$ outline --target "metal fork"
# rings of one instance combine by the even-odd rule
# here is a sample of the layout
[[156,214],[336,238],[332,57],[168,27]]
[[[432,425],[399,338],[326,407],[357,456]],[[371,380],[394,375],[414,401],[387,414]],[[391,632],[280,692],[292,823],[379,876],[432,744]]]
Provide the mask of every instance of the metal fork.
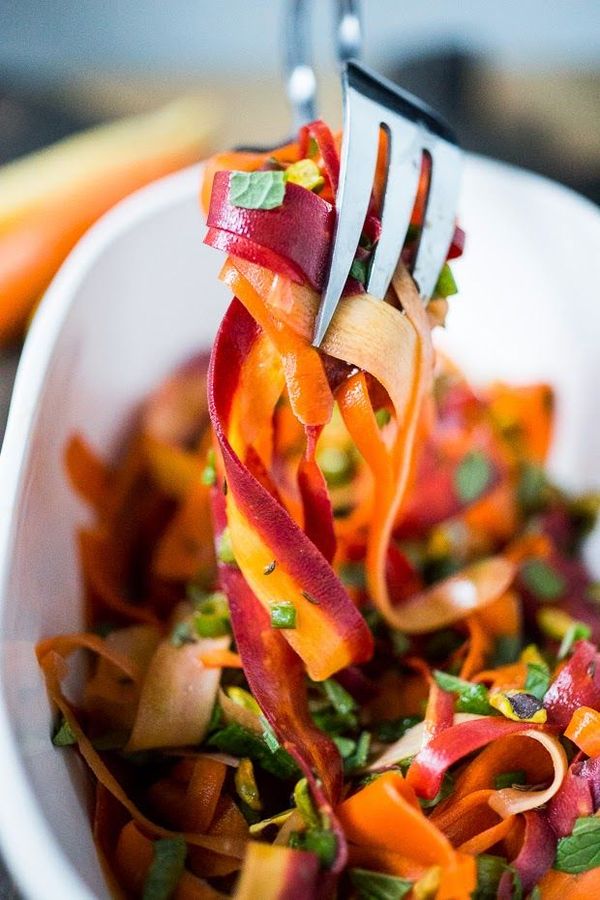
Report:
[[[317,319],[313,344],[320,345],[338,305],[356,253],[370,202],[378,153],[380,128],[387,132],[388,159],[381,217],[381,234],[373,252],[366,285],[367,292],[384,299],[405,242],[417,193],[423,155],[428,154],[430,161],[430,177],[423,221],[411,273],[425,302],[431,297],[453,236],[459,187],[462,153],[452,129],[437,113],[420,100],[350,57],[358,54],[361,43],[360,14],[357,0],[337,0],[336,49],[342,68],[344,118],[339,189],[336,202],[336,221],[328,276]],[[316,83],[309,55],[309,18],[306,0],[291,0],[288,11],[286,64],[288,96],[294,110],[296,126],[315,118]]]

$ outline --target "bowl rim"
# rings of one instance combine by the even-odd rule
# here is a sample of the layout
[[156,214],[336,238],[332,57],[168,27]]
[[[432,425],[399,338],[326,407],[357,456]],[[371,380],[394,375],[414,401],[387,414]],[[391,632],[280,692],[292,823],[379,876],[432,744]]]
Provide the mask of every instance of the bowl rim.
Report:
[[[137,191],[116,205],[88,230],[63,263],[44,296],[25,341],[15,380],[0,461],[0,629],[5,604],[15,541],[15,504],[21,492],[31,440],[39,411],[43,385],[54,356],[58,340],[88,272],[107,249],[123,235],[150,217],[191,198],[198,189],[201,165],[197,164],[159,180]],[[31,899],[67,897],[79,900],[97,900],[63,851],[39,805],[23,764],[5,701],[2,672],[0,665],[0,753],[2,768],[2,786],[0,790],[0,848],[9,874],[24,896]],[[0,639],[0,657],[4,651],[4,641]]]
[[[26,339],[17,372],[0,459],[0,629],[13,557],[15,538],[15,502],[21,492],[31,440],[39,411],[44,381],[56,350],[57,342],[86,275],[106,250],[124,234],[151,216],[190,199],[197,193],[202,162],[163,178],[140,189],[116,205],[87,231],[65,261],[46,292]],[[23,764],[4,697],[2,671],[0,666],[0,756],[3,772],[0,794],[0,847],[9,873],[24,896],[30,900],[67,897],[76,900],[97,900],[62,849],[39,805]],[[584,215],[595,214],[600,223],[600,214],[593,203],[565,186],[535,173],[477,155],[468,154],[465,167],[494,176],[506,174],[544,187],[567,202],[578,206]],[[4,644],[0,637],[0,658]]]

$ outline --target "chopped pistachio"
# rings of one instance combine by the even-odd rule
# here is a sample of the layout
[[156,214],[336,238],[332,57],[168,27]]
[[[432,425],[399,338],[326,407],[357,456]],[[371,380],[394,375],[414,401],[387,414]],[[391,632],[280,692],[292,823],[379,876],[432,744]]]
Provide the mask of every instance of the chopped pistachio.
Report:
[[508,719],[519,722],[525,721],[538,724],[545,723],[547,719],[547,713],[541,701],[537,697],[523,691],[511,690],[507,691],[494,691],[489,694],[489,704]]
[[236,769],[234,778],[236,790],[241,800],[251,809],[255,811],[261,811],[262,805],[254,774],[252,761],[248,758],[242,758],[237,769]]

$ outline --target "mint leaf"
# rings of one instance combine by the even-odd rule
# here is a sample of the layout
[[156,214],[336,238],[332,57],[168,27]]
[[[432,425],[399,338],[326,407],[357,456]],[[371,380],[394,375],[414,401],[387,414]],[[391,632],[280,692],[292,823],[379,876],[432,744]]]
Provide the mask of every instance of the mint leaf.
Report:
[[483,715],[491,715],[491,709],[488,700],[488,692],[483,684],[475,684],[435,669],[433,674],[436,682],[440,688],[448,692],[458,694],[456,705],[456,711],[473,713]]
[[452,272],[449,265],[445,263],[438,278],[434,291],[434,296],[443,297],[447,297],[458,293],[458,288]]
[[541,559],[530,559],[522,565],[520,575],[527,588],[541,601],[550,602],[557,600],[564,592],[566,587],[564,578],[548,563]]
[[554,868],[570,874],[576,874],[587,871],[600,865],[600,819],[594,816],[577,819],[571,835],[558,841],[555,863]]
[[512,877],[511,894],[512,900],[521,900],[523,894],[521,880],[516,872],[503,857],[487,854],[481,854],[476,858],[477,872],[477,887],[471,896],[473,900],[495,900],[502,875],[506,872],[510,872]]
[[549,687],[551,678],[549,670],[547,666],[534,663],[527,664],[527,676],[524,688],[525,692],[531,694],[538,699],[542,700]]
[[318,828],[314,828],[301,832],[292,832],[289,841],[289,846],[294,849],[298,849],[308,851],[316,854],[324,867],[329,868],[334,862],[337,852],[337,840],[335,835],[331,830]]
[[366,261],[357,259],[355,258],[352,263],[350,271],[350,277],[351,277],[362,284],[365,285],[367,278],[367,265]]
[[328,679],[321,683],[327,697],[334,708],[339,714],[345,716],[352,712],[356,709],[356,704],[352,696],[337,682],[331,679]]
[[491,481],[492,471],[490,463],[485,454],[479,451],[472,451],[463,458],[454,473],[454,486],[457,494],[462,503],[471,503],[480,497],[486,489]]
[[349,871],[351,882],[356,892],[357,900],[401,900],[412,888],[412,882],[406,879],[363,869],[356,868]]
[[229,187],[229,199],[232,205],[243,208],[268,210],[281,206],[284,199],[285,192],[284,171],[257,171],[255,172],[231,172]]
[[143,891],[143,900],[168,900],[173,895],[184,868],[187,849],[185,840],[181,837],[160,839],[154,843],[154,858],[145,880]]
[[67,720],[63,717],[60,724],[55,733],[52,739],[53,744],[58,747],[61,747],[73,745],[77,743],[77,739],[70,726]]

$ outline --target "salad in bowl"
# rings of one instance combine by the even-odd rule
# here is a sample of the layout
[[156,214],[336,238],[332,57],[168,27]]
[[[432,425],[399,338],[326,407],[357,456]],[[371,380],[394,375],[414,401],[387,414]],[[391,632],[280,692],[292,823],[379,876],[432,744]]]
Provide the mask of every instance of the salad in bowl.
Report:
[[42,638],[36,652],[57,717],[52,740],[61,753],[79,753],[96,790],[91,826],[109,887],[118,898],[347,898],[594,897],[600,878],[600,596],[580,550],[599,509],[596,495],[573,496],[557,486],[544,468],[553,433],[553,391],[548,384],[472,386],[450,358],[433,347],[432,332],[443,326],[457,290],[451,262],[463,253],[466,237],[458,225],[432,300],[425,306],[409,273],[422,227],[429,173],[425,159],[408,239],[384,302],[365,293],[369,262],[378,238],[383,165],[379,167],[359,249],[341,302],[320,349],[311,343],[332,238],[339,167],[339,141],[320,120],[303,128],[295,142],[270,152],[217,154],[205,167],[200,199],[206,213],[206,243],[226,255],[220,277],[233,295],[210,354],[191,357],[147,398],[117,459],[100,459],[83,432],[70,435],[64,461],[73,489],[91,507],[92,519],[78,534],[87,630]]

